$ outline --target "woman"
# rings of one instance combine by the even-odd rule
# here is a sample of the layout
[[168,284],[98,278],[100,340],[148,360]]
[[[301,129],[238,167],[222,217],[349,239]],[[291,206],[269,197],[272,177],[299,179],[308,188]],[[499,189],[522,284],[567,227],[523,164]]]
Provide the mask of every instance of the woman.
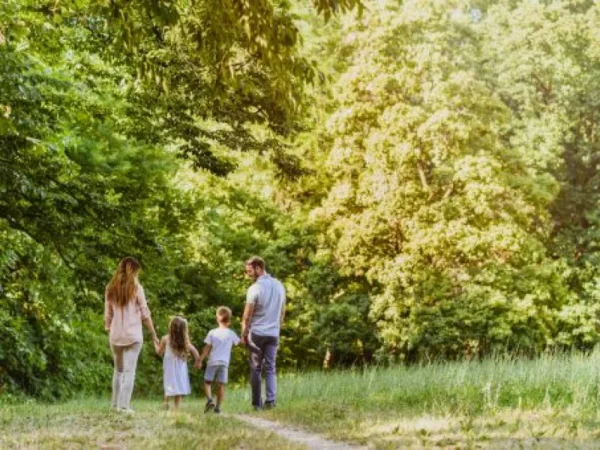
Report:
[[148,308],[143,288],[137,279],[140,269],[140,265],[138,261],[130,256],[121,261],[105,292],[105,328],[110,334],[110,345],[114,360],[114,369],[112,387],[112,408],[131,413],[130,402],[133,389],[138,356],[141,350],[143,340],[142,323],[150,330],[155,346],[159,343]]

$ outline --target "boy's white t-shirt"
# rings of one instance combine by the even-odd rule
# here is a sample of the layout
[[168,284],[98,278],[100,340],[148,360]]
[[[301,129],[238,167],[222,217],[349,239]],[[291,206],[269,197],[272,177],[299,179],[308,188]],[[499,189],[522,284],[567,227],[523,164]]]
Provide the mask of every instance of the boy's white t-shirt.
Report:
[[212,346],[207,365],[209,366],[216,365],[223,365],[227,366],[229,365],[232,346],[238,344],[240,340],[236,333],[228,328],[215,328],[210,331],[204,341],[204,343]]

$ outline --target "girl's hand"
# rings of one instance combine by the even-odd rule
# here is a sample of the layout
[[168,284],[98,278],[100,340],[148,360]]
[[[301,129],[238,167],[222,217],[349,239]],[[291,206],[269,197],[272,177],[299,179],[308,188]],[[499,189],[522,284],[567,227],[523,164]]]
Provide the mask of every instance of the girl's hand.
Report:
[[202,361],[203,360],[199,359],[195,361],[194,368],[200,370],[202,366]]

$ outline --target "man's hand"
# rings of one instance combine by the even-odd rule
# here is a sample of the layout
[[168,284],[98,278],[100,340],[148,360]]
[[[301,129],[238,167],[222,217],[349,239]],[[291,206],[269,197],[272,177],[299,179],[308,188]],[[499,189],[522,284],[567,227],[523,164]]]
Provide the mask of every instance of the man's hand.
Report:
[[250,330],[250,325],[251,319],[254,313],[254,304],[250,303],[246,303],[242,319],[241,328],[242,334],[241,339],[242,345],[248,345],[248,337]]

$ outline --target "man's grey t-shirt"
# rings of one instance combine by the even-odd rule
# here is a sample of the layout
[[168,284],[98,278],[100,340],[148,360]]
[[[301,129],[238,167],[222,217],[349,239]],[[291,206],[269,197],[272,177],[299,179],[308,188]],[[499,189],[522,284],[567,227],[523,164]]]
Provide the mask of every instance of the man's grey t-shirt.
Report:
[[254,312],[250,324],[250,331],[254,334],[262,336],[279,336],[281,314],[285,304],[285,289],[280,281],[267,274],[262,274],[248,290],[247,295],[246,303],[254,305]]

